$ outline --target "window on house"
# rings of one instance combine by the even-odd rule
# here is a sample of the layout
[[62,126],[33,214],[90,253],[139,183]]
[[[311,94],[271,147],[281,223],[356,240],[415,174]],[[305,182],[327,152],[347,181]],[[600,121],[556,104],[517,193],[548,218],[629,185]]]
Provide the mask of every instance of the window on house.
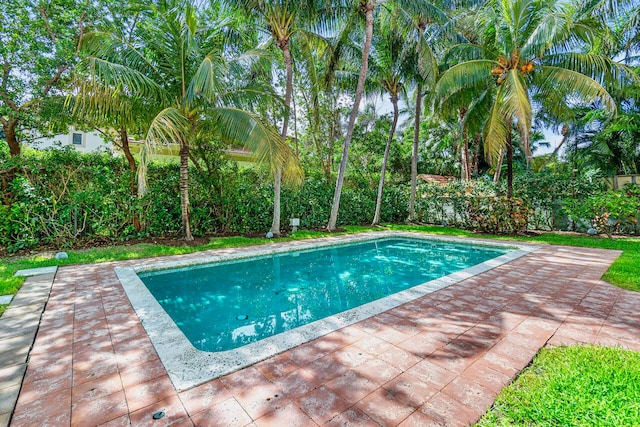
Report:
[[75,131],[72,135],[72,143],[75,145],[82,145],[83,143],[83,134],[81,133],[75,133]]

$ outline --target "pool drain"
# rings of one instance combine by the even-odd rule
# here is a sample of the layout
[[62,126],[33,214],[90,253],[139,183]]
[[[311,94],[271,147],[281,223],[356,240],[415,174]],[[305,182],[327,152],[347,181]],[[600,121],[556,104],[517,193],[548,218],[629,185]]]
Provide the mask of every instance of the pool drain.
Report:
[[236,319],[240,321],[246,320],[248,319],[248,315],[244,314],[241,314],[236,316]]

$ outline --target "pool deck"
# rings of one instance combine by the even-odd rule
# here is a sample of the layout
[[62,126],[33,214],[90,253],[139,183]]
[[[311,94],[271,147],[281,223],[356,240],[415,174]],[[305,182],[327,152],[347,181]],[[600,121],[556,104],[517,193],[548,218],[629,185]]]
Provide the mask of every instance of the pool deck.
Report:
[[[177,392],[115,274],[114,268],[133,266],[140,260],[62,267],[54,275],[30,277],[25,285],[24,305],[30,302],[29,283],[35,283],[40,294],[43,280],[53,284],[41,318],[33,346],[29,355],[10,351],[22,335],[17,329],[5,329],[5,315],[0,323],[0,395],[9,389],[7,379],[19,377],[28,363],[11,422],[11,426],[93,426],[164,425],[187,426],[311,426],[315,425],[462,426],[475,422],[492,404],[498,392],[528,365],[540,347],[584,343],[622,347],[640,351],[640,294],[619,289],[599,279],[620,252],[616,251],[543,245],[540,249],[511,262],[299,346],[247,368],[181,392]],[[243,247],[156,259],[161,261],[182,260],[214,254],[241,252]],[[151,416],[161,410],[167,415],[156,421]],[[296,245],[290,242],[271,245]]]

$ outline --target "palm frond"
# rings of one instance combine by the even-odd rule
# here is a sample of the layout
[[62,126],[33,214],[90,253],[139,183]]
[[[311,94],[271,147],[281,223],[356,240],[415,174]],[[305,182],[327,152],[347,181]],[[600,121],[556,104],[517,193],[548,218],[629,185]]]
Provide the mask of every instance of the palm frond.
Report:
[[89,56],[78,66],[77,77],[86,79],[86,84],[80,83],[80,88],[90,88],[96,80],[105,87],[120,88],[120,90],[128,94],[143,97],[153,98],[157,100],[167,99],[168,95],[163,86],[142,72],[135,69],[119,63],[92,56]]
[[452,64],[453,65],[466,61],[482,59],[489,59],[493,57],[492,53],[486,51],[486,49],[482,46],[470,43],[459,43],[449,47],[442,58],[442,62],[446,65]]
[[520,52],[522,57],[527,59],[536,58],[542,58],[549,49],[553,47],[555,40],[563,33],[567,23],[564,14],[556,11],[549,11],[552,12],[545,15],[522,45]]
[[114,32],[104,32],[96,31],[87,34],[83,39],[83,53],[88,58],[100,58],[108,62],[117,63],[121,65],[143,73],[153,80],[158,80],[161,76],[154,63],[146,56],[142,46],[138,46],[129,40],[124,39],[121,34]]
[[527,156],[531,155],[529,144],[529,135],[532,123],[532,107],[527,86],[521,74],[516,70],[511,70],[500,89],[502,98],[501,109],[502,116],[506,119],[508,123],[511,123],[511,118],[515,118],[520,134],[522,138],[525,152]]
[[622,87],[631,83],[640,84],[640,78],[636,72],[630,67],[615,61],[604,55],[576,52],[566,52],[552,55],[549,55],[544,58],[543,65],[567,69],[577,72],[593,79],[603,85],[607,84],[615,88]]
[[263,87],[257,84],[253,84],[246,87],[229,90],[217,93],[214,104],[216,106],[234,106],[232,107],[251,110],[259,105],[270,104],[274,104],[280,107],[284,107],[284,100],[274,92],[271,87]]
[[616,102],[609,93],[598,81],[579,72],[561,67],[543,66],[536,77],[535,82],[543,91],[557,91],[566,97],[570,97],[589,104],[599,99],[610,113],[616,113]]
[[207,101],[211,102],[224,87],[224,83],[218,79],[223,75],[220,71],[224,68],[225,64],[219,57],[209,55],[205,57],[190,81],[187,92],[187,102],[192,105],[198,96],[204,97]]
[[267,72],[272,65],[273,55],[268,50],[255,48],[248,50],[228,60],[229,68],[229,73],[232,75],[240,75],[246,70],[251,69],[262,72]]
[[452,96],[464,89],[483,87],[493,84],[490,72],[493,66],[495,66],[495,62],[490,60],[472,60],[454,66],[442,73],[435,87],[435,92],[441,103],[445,103]]
[[188,143],[189,137],[188,138],[190,124],[188,119],[179,109],[172,107],[168,107],[159,112],[151,122],[145,139],[145,143],[153,153],[153,148],[158,144],[164,145]]
[[283,170],[283,178],[294,181],[302,179],[302,170],[293,152],[274,127],[265,125],[257,116],[250,112],[241,109],[220,107],[212,109],[209,113],[219,132],[225,139],[236,142],[252,153],[256,163],[268,165],[273,172],[279,169]]
[[510,130],[510,124],[504,116],[500,107],[503,96],[502,92],[503,88],[502,85],[498,90],[496,101],[494,102],[488,118],[484,128],[484,144],[485,156],[491,165],[495,165],[500,153],[504,148],[506,144],[507,135]]
[[486,112],[491,110],[493,99],[496,91],[488,89],[475,94],[472,101],[468,106],[468,110],[464,118],[463,126],[471,133],[477,133],[482,129],[483,123],[486,117]]

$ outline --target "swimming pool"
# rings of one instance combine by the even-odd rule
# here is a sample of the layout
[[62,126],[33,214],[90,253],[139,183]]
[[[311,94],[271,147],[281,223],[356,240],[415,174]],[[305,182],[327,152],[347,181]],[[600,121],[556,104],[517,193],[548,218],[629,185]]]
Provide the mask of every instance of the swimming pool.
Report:
[[182,390],[255,363],[288,349],[450,285],[524,255],[536,248],[511,244],[490,243],[465,239],[426,237],[416,233],[381,232],[352,236],[341,236],[309,242],[291,242],[210,252],[209,256],[187,256],[183,261],[143,264],[116,269],[116,273],[177,389]]
[[377,239],[318,248],[265,255],[259,257],[140,273],[139,277],[167,313],[194,346],[201,351],[215,352],[231,350],[362,305],[505,254],[514,249],[399,237],[382,237]]

